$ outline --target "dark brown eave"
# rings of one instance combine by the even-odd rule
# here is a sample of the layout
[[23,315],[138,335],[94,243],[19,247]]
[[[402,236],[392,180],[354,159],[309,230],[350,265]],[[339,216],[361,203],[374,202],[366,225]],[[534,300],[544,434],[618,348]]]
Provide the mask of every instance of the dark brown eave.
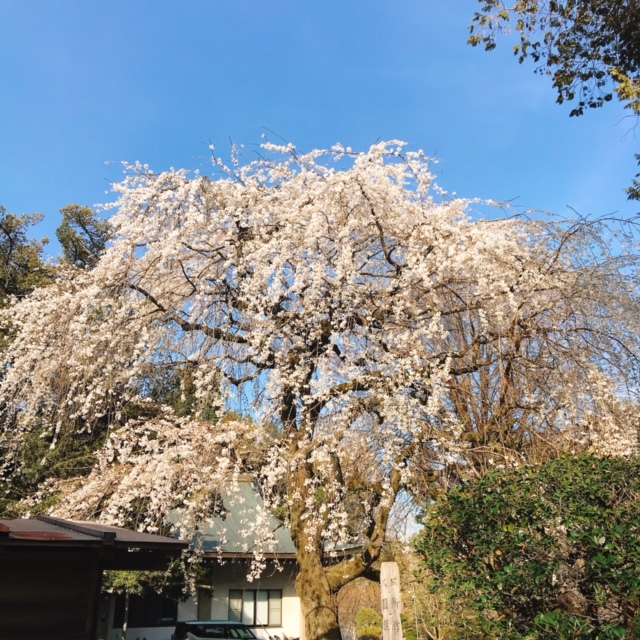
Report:
[[[253,560],[255,556],[252,552],[230,552],[228,551],[214,552],[209,551],[204,554],[204,558],[211,559],[238,560]],[[333,562],[338,562],[352,556],[362,552],[362,547],[355,547],[347,549],[336,551],[336,556],[330,556],[327,552],[323,558],[324,563],[329,564]],[[264,553],[260,556],[269,561],[285,561],[289,562],[298,560],[295,553]]]
[[[204,554],[204,558],[217,559],[217,558],[233,560],[235,559],[240,560],[251,560],[255,557],[253,553],[249,552],[208,552]],[[264,553],[260,556],[267,560],[288,561],[296,561],[296,554],[292,553]]]
[[165,569],[170,561],[178,556],[189,546],[188,542],[91,522],[80,522],[45,516],[40,516],[31,520],[17,519],[0,521],[0,560],[9,556],[22,553],[36,554],[66,553],[83,549],[93,554],[98,558],[103,569],[134,570],[158,570]]
[[82,523],[44,515],[41,514],[36,516],[37,520],[44,522],[69,531],[89,536],[92,538],[96,538],[105,545],[111,545],[116,543],[116,532],[108,530],[104,528],[91,528]]
[[119,527],[92,522],[64,520],[50,516],[37,516],[37,519],[80,533],[101,538],[104,544],[112,544],[118,547],[135,548],[147,550],[168,550],[181,551],[189,546],[189,542],[177,539],[159,535],[139,532]]

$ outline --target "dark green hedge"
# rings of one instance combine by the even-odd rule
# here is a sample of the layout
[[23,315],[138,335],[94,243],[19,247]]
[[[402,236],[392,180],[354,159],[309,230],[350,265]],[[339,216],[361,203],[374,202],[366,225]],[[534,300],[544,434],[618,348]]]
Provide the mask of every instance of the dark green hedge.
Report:
[[636,457],[625,459],[573,458],[568,457],[513,472],[495,472],[451,492],[428,510],[424,519],[425,527],[416,544],[426,567],[436,576],[435,589],[449,598],[449,606],[460,614],[458,638],[500,638],[509,639],[560,638],[594,639],[640,638],[640,459]]

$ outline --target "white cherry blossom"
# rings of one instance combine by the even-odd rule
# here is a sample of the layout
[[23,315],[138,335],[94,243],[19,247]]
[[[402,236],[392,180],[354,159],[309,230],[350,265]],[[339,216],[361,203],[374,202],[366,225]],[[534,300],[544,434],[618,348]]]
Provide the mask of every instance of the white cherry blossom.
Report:
[[[128,406],[145,398],[145,383],[160,367],[188,363],[201,407],[215,399],[219,412],[245,406],[245,419],[214,424],[167,414],[148,421],[132,420],[112,432],[91,477],[61,502],[60,513],[134,524],[155,531],[177,503],[194,529],[218,489],[242,472],[254,474],[268,510],[278,510],[290,528],[300,563],[298,583],[309,640],[339,636],[333,596],[348,581],[371,572],[382,546],[390,510],[400,489],[412,487],[422,473],[520,463],[530,452],[592,447],[604,454],[626,454],[637,448],[637,434],[631,395],[638,337],[634,258],[618,242],[612,251],[602,225],[498,216],[490,221],[473,214],[473,202],[451,198],[435,186],[427,157],[394,140],[359,154],[341,146],[301,155],[293,146],[263,145],[265,157],[244,165],[237,156],[229,169],[218,161],[216,179],[179,170],[155,174],[145,165],[128,166],[112,218],[116,236],[97,266],[89,272],[66,271],[52,287],[38,291],[3,314],[12,323],[16,337],[4,354],[0,402],[16,448],[22,432],[77,423],[86,429],[102,418],[119,425]],[[359,553],[327,567],[322,558],[353,541],[362,545]],[[263,452],[250,462],[252,449]],[[255,552],[259,569],[263,550]]]

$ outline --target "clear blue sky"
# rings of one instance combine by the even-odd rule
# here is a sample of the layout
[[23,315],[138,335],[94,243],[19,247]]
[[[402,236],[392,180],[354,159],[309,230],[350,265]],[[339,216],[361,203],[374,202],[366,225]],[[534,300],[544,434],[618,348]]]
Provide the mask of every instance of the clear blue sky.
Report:
[[467,46],[467,27],[478,0],[304,0],[62,0],[0,0],[0,201],[14,214],[44,212],[45,222],[37,233],[54,237],[60,208],[70,203],[92,205],[109,200],[109,183],[122,179],[121,161],[142,161],[158,171],[173,166],[209,171],[207,144],[211,141],[226,156],[230,139],[239,143],[258,143],[265,126],[305,150],[341,143],[363,150],[378,139],[400,138],[438,157],[441,186],[462,196],[516,201],[519,206],[566,214],[570,205],[583,214],[634,213],[639,204],[627,203],[624,192],[636,170],[633,155],[638,149],[631,121],[618,104],[570,120],[568,106],[557,106],[549,79],[533,75],[532,65],[518,65],[505,38],[492,54]]

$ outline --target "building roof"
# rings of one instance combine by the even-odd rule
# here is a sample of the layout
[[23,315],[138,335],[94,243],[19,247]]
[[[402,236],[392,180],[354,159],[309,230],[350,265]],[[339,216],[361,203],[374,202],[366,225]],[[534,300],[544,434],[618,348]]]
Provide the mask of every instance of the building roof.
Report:
[[188,542],[166,537],[132,531],[127,529],[91,522],[74,521],[40,515],[35,519],[20,519],[0,520],[0,547],[6,552],[15,552],[37,549],[41,551],[58,551],[76,549],[94,549],[104,560],[104,568],[113,569],[154,569],[159,565],[165,567],[169,558],[179,555],[188,546]]
[[[241,558],[254,558],[254,551],[259,551],[262,556],[268,559],[296,560],[296,552],[289,528],[279,522],[270,514],[264,512],[263,502],[256,483],[249,476],[242,476],[237,482],[237,489],[222,491],[223,516],[216,515],[199,525],[200,543],[205,556],[213,556],[232,559]],[[325,542],[324,549],[325,561],[331,563],[359,552],[364,548],[360,541],[349,544],[337,545]],[[258,531],[251,525],[257,521],[260,512],[262,517],[266,517],[269,528],[273,535],[273,542],[263,543]],[[178,532],[181,515],[180,510],[173,510],[169,519],[177,526]]]
[[[201,526],[202,544],[205,555],[219,555],[223,557],[252,557],[255,550],[260,550],[266,558],[295,559],[295,548],[288,528],[278,523],[272,515],[265,513],[270,528],[274,536],[274,542],[262,545],[257,531],[252,527],[262,507],[262,499],[255,483],[247,478],[243,478],[238,482],[237,491],[224,491],[222,495],[225,516],[215,516]],[[174,512],[172,519],[179,523],[180,512]]]

